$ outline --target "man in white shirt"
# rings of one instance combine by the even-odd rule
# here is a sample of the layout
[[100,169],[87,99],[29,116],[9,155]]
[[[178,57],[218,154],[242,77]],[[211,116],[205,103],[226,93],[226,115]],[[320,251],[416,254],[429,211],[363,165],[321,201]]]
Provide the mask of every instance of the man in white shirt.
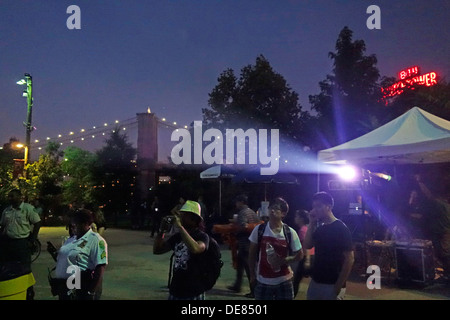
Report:
[[249,258],[250,276],[252,284],[255,286],[254,292],[256,300],[291,300],[294,298],[292,278],[293,280],[293,273],[289,263],[302,260],[303,252],[299,238],[295,230],[284,224],[282,221],[286,216],[289,210],[289,206],[285,200],[281,198],[276,198],[269,208],[269,220],[267,224],[258,225],[254,229],[249,238],[250,242]]

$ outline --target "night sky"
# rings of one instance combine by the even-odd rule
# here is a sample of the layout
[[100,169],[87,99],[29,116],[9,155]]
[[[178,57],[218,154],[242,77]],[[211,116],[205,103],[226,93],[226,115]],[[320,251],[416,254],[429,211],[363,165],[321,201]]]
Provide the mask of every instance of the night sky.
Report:
[[[318,83],[333,69],[327,52],[333,51],[339,33],[345,25],[354,31],[354,38],[366,41],[367,54],[376,54],[381,75],[394,76],[403,68],[419,65],[423,72],[436,71],[440,77],[450,74],[450,1],[387,1],[253,0],[133,0],[119,1],[79,0],[64,1],[60,0],[0,0],[0,146],[14,136],[23,141],[25,137],[26,99],[21,96],[22,88],[15,84],[26,73],[33,75],[34,87],[33,125],[38,129],[32,133],[32,140],[47,137],[98,124],[131,118],[150,107],[152,112],[183,125],[202,119],[201,109],[207,106],[208,94],[216,84],[219,74],[227,68],[232,68],[238,76],[241,67],[254,63],[257,56],[261,54],[267,58],[276,72],[281,73],[290,85],[300,96],[300,101],[305,110],[309,110],[308,95],[319,93]],[[367,7],[373,3],[381,8],[381,30],[370,30],[366,27]],[[81,8],[81,30],[70,30],[66,27],[67,7],[74,4]]]

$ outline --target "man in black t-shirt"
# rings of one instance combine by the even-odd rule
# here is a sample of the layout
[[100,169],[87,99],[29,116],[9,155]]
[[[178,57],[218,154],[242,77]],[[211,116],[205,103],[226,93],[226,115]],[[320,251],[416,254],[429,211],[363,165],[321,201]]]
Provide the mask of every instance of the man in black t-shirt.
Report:
[[305,237],[304,244],[306,249],[315,248],[315,259],[313,268],[312,277],[307,294],[307,300],[336,300],[350,273],[354,260],[354,255],[352,247],[351,234],[346,225],[335,217],[332,211],[334,200],[330,195],[324,192],[319,192],[313,196],[313,209],[310,213],[310,223]]
[[208,249],[209,243],[209,236],[201,230],[203,220],[201,213],[200,205],[196,202],[188,200],[180,209],[180,214],[175,214],[173,224],[179,231],[169,238],[164,240],[164,235],[168,228],[165,228],[165,223],[161,224],[161,229],[156,238],[153,250],[154,254],[162,254],[172,250],[174,251],[174,256],[173,275],[170,282],[169,289],[169,300],[204,300],[204,294],[205,290],[203,286],[200,264],[202,263],[200,255]]

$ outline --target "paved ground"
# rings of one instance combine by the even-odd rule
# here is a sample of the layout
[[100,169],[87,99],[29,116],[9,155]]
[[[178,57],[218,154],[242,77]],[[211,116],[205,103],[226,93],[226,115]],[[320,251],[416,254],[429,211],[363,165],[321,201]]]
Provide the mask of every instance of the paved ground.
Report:
[[[168,295],[167,285],[168,269],[170,254],[158,255],[153,255],[152,251],[153,239],[149,237],[149,233],[144,231],[135,231],[111,228],[106,230],[104,237],[108,243],[109,255],[109,264],[106,271],[103,287],[103,300],[166,300]],[[365,279],[354,274],[348,284],[346,300],[433,300],[450,299],[450,288],[437,283],[422,289],[400,289],[394,284],[382,283],[380,290],[369,290],[366,286]],[[40,256],[33,264],[33,273],[37,282],[35,286],[36,300],[56,300],[51,294],[47,279],[48,269],[54,266],[53,260],[45,250],[47,241],[51,241],[58,249],[61,244],[62,238],[67,235],[67,231],[61,227],[42,227],[39,238],[43,245],[43,249]],[[243,296],[249,289],[244,287],[242,294],[233,294],[225,288],[234,281],[235,271],[231,265],[231,253],[224,245],[222,252],[223,258],[225,263],[222,274],[213,290],[207,293],[207,300],[249,300]],[[310,279],[304,279],[301,285],[297,300],[305,300],[307,285]]]

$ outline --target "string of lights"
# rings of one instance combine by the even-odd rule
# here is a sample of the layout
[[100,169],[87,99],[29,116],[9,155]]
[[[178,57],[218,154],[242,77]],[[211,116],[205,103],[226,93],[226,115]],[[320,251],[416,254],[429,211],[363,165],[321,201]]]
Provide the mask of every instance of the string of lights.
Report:
[[[54,137],[49,137],[33,140],[30,148],[32,150],[42,150],[50,142],[56,142],[62,145],[72,144],[78,142],[88,141],[100,137],[104,137],[109,133],[118,130],[124,131],[136,128],[138,124],[136,116],[122,121],[116,120],[112,123],[104,123],[100,125],[93,126],[87,129],[83,128],[75,131],[71,131],[66,134],[59,134]],[[158,124],[170,129],[180,129],[181,127],[177,125],[177,122],[171,122],[166,120],[166,118],[157,118]],[[184,128],[189,128],[185,124]]]
[[[166,126],[168,128],[178,129],[182,128],[178,125],[177,126],[177,122],[170,122],[165,119],[167,118],[160,118],[162,119],[157,118],[157,122],[162,125]],[[186,129],[189,127],[186,125],[184,125],[184,128]]]
[[138,124],[135,117],[121,121],[117,120],[112,123],[106,123],[106,122],[101,125],[97,125],[90,128],[85,129],[83,128],[76,131],[71,131],[66,134],[59,134],[55,137],[47,137],[43,139],[35,139],[31,145],[31,149],[40,150],[47,145],[50,141],[59,143],[60,145],[69,144],[73,143],[77,141],[84,141],[88,139],[92,139],[103,136],[110,132],[118,129],[122,130],[126,130]]

